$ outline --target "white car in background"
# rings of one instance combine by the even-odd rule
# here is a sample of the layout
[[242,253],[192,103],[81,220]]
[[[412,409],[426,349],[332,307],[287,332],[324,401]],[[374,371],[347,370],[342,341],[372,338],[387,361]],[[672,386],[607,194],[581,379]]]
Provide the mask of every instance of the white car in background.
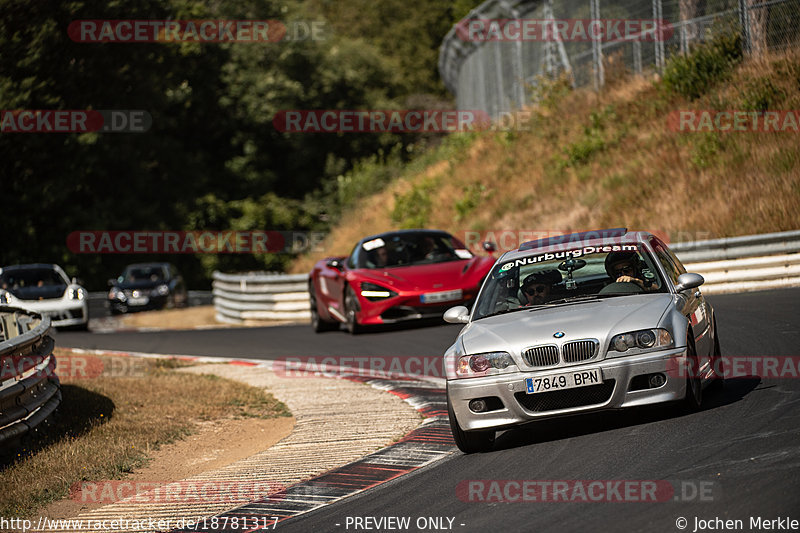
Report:
[[56,264],[29,264],[4,267],[0,268],[0,304],[29,310],[51,318],[54,327],[73,327],[77,329],[88,329],[89,320],[88,307],[88,293],[74,278],[70,281],[63,269]]

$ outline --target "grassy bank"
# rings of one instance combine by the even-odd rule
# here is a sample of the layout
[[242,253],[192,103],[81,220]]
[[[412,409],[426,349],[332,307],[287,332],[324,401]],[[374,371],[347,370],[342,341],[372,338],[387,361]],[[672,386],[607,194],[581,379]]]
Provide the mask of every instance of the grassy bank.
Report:
[[662,79],[620,76],[600,94],[587,90],[572,91],[562,80],[543,85],[541,103],[533,108],[528,131],[486,132],[453,135],[434,153],[424,155],[430,163],[423,168],[393,169],[398,176],[377,193],[361,198],[333,229],[323,251],[296,260],[293,272],[307,272],[315,260],[328,255],[346,254],[358,238],[371,233],[402,227],[435,227],[462,234],[466,231],[542,230],[561,232],[619,226],[656,231],[681,240],[695,236],[707,238],[797,229],[800,224],[800,135],[792,132],[702,132],[676,131],[671,125],[680,110],[734,110],[755,111],[800,109],[800,55],[793,51],[756,60],[742,60],[737,41],[722,41],[709,45],[671,63]]
[[[5,458],[0,468],[0,516],[9,517],[29,516],[51,502],[66,497],[72,484],[84,480],[116,479],[147,463],[150,453],[162,445],[191,434],[199,422],[246,417],[267,418],[290,415],[286,406],[260,389],[210,375],[198,375],[174,372],[177,362],[121,357],[72,356],[57,351],[63,398],[58,417],[37,439],[27,442],[24,448]],[[70,368],[103,368],[102,374],[69,372]],[[83,357],[84,361],[75,361],[69,357]]]

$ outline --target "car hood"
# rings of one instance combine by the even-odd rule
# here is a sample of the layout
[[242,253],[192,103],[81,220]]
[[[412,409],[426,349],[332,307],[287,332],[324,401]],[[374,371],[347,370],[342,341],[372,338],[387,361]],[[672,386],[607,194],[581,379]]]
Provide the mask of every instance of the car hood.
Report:
[[36,286],[26,287],[20,287],[12,289],[8,289],[15,297],[24,300],[29,300],[33,301],[45,299],[58,299],[62,298],[67,288],[67,285],[50,285],[41,287]]
[[[469,324],[460,335],[466,353],[477,353],[493,351],[507,351],[516,355],[528,347],[541,344],[562,344],[572,340],[594,338],[600,341],[601,353],[605,352],[611,337],[617,334],[642,329],[655,328],[673,301],[672,294],[652,294],[605,298],[601,300],[559,305],[555,307],[512,312],[478,320]],[[555,332],[564,332],[563,338],[554,338]]]
[[360,269],[354,272],[360,281],[373,281],[381,285],[401,290],[440,291],[464,287],[465,283],[470,284],[478,284],[494,262],[477,256],[470,259],[450,261],[440,263],[381,269]]

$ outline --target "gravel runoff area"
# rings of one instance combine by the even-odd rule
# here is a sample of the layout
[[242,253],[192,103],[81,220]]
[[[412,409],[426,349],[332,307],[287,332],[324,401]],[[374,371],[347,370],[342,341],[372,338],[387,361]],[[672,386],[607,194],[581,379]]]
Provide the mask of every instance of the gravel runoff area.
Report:
[[[283,488],[349,463],[390,444],[418,426],[422,419],[415,409],[396,396],[364,384],[344,379],[317,377],[282,377],[275,374],[266,363],[249,366],[233,364],[205,364],[181,369],[187,372],[214,374],[266,389],[289,407],[297,422],[291,434],[267,450],[219,469],[206,472],[182,481],[183,486],[198,487],[233,483],[233,487],[261,487],[265,484],[278,488]],[[161,498],[144,494],[104,506],[72,518],[87,521],[128,521],[128,528],[113,531],[154,531],[148,524],[169,518],[173,527],[180,518],[191,520],[220,513],[248,502],[247,496],[239,500],[235,490],[225,492],[221,497]],[[91,529],[60,529],[60,531],[95,531]]]

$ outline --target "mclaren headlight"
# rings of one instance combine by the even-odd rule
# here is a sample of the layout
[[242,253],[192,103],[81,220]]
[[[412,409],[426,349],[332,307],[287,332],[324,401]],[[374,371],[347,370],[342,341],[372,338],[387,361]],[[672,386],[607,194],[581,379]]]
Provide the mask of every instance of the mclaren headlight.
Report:
[[371,301],[378,301],[397,296],[397,293],[391,290],[373,283],[363,282],[361,284],[361,296]]
[[168,285],[165,284],[161,284],[156,288],[155,293],[161,296],[165,296],[169,294],[169,289]]
[[617,335],[611,339],[608,351],[608,357],[614,357],[624,355],[631,355],[649,351],[653,351],[670,348],[674,346],[674,342],[670,332],[665,329],[659,328],[653,329],[639,330]]
[[516,371],[518,370],[510,354],[506,352],[488,352],[461,356],[457,359],[455,368],[456,377],[460,378],[477,377],[497,374],[509,371]]
[[13,302],[12,301],[13,296],[8,292],[4,290],[0,290],[0,305],[9,305]]

